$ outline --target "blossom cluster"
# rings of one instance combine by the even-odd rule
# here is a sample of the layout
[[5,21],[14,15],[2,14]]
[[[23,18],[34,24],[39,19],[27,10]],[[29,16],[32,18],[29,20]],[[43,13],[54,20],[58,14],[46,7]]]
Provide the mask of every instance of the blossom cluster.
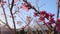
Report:
[[[56,28],[60,33],[60,26],[59,28],[60,24],[60,18],[58,18],[57,17],[56,22],[53,17],[54,15],[55,14],[48,13],[45,11],[41,11],[38,13],[34,7],[33,9],[35,10],[34,15],[35,17],[38,16],[40,21],[45,21],[45,18],[49,21],[47,26],[50,26],[51,28],[51,24],[55,23]],[[30,9],[33,7],[31,4],[26,1],[24,2],[27,2],[22,4],[22,8],[23,8],[28,11]],[[46,22],[45,24],[47,24]]]

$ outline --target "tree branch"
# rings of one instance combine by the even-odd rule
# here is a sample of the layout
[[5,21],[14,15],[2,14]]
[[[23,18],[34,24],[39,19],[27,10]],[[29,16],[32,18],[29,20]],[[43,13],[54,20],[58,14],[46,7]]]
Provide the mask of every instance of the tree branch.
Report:
[[4,5],[1,5],[2,7],[5,18],[6,23],[3,24],[6,24],[8,27],[10,32],[12,33],[12,31],[9,25],[8,24],[7,18],[4,7],[2,6]]
[[39,12],[35,7],[30,5],[27,1],[27,0],[24,1],[24,0],[23,1],[26,3],[26,5],[27,3],[30,8],[35,10],[35,13],[36,11],[39,15]]
[[18,34],[16,32],[16,27],[14,17],[12,11],[14,3],[14,0],[12,0],[12,2],[11,6],[10,11],[12,18],[14,26],[14,34]]

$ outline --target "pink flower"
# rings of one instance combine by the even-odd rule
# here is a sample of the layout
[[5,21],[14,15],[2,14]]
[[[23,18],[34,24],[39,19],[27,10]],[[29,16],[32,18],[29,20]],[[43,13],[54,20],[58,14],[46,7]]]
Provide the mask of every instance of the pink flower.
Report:
[[54,21],[55,23],[54,18],[49,18],[49,22],[52,23],[54,23]]
[[56,28],[60,33],[60,24],[56,24]]
[[50,28],[51,24],[50,21],[49,23],[48,21],[47,24]]
[[45,12],[47,11],[42,11],[39,13],[45,17],[45,18],[49,18],[49,13]]
[[40,16],[39,20],[42,21],[46,20],[45,19],[45,18]]
[[52,17],[55,15],[50,13],[49,12],[49,16]]
[[28,3],[23,3],[21,7],[22,8],[26,10],[27,11],[32,8],[29,6],[32,4]]
[[6,1],[1,1],[3,2],[0,2],[1,5],[5,5]]
[[49,14],[47,12],[45,15],[46,18],[49,18]]
[[58,31],[59,33],[60,31],[60,26],[56,26],[56,28]]
[[36,12],[34,12],[34,16],[36,17],[38,13]]
[[57,18],[57,22],[60,22],[60,18]]
[[56,28],[60,33],[60,18],[57,18],[56,27]]
[[20,24],[20,21],[15,22],[18,24]]
[[[39,16],[42,15],[43,16],[47,13],[44,11],[42,11],[38,13],[36,12],[34,12],[34,16]],[[40,13],[40,14],[39,15],[39,13]]]
[[14,4],[15,3],[19,0],[14,0]]
[[46,11],[41,11],[40,14],[46,14]]

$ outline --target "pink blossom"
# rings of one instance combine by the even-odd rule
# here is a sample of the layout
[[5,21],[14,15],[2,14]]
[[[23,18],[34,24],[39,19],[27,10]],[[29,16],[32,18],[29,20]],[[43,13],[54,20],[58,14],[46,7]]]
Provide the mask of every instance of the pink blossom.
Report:
[[49,22],[52,23],[54,23],[54,21],[55,23],[54,18],[49,18]]
[[22,4],[22,8],[26,10],[27,12],[29,10],[28,7],[27,8],[25,4]]
[[49,16],[52,17],[55,15],[50,13],[49,12]]
[[19,0],[14,0],[14,4],[15,3]]
[[60,25],[56,25],[56,29],[60,32]]
[[22,3],[22,4],[21,8],[25,9],[27,11],[32,8],[29,6],[32,4],[28,3]]
[[57,18],[57,22],[60,22],[60,18]]
[[47,22],[48,27],[52,26],[51,25],[51,23],[49,22]]
[[34,12],[34,16],[36,17],[37,16],[37,12]]
[[18,24],[20,24],[20,21],[15,22]]
[[44,17],[40,17],[39,19],[40,21],[44,21],[46,19]]
[[41,11],[40,14],[46,14],[46,11]]
[[49,13],[48,13],[45,11],[41,11],[40,14],[41,15],[45,17],[45,18],[49,18]]
[[47,12],[45,15],[46,18],[49,18],[49,14]]
[[57,18],[56,27],[56,28],[60,33],[60,18]]
[[2,1],[4,2],[0,2],[1,5],[5,5],[6,1]]

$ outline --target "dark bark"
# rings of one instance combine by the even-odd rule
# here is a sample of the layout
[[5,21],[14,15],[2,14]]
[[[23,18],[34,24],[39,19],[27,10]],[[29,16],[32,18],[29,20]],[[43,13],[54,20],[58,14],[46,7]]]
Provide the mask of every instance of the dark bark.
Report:
[[12,11],[14,4],[14,0],[12,0],[10,11],[12,18],[14,26],[14,34],[18,34],[16,32],[16,27],[14,17]]

